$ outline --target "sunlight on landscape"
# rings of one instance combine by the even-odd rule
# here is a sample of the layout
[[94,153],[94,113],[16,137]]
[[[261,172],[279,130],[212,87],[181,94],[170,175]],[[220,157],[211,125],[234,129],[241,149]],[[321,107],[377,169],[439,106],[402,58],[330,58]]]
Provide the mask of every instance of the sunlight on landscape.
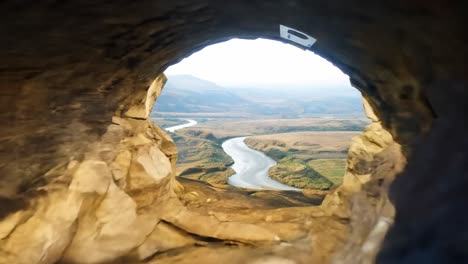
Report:
[[363,114],[361,94],[349,85],[349,78],[332,64],[318,55],[281,42],[263,39],[251,40],[234,39],[229,41],[209,46],[168,68],[165,73],[169,79],[154,107],[152,116],[155,123],[169,130],[179,150],[177,174],[183,178],[204,181],[216,185],[230,185],[243,188],[295,190],[305,189],[327,191],[340,185],[345,171],[347,153],[351,139],[359,134],[369,122]]

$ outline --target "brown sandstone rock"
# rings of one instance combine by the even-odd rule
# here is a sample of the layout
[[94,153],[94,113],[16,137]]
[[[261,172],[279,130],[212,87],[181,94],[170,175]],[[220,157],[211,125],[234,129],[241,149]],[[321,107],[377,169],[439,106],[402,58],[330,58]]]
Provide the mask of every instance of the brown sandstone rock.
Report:
[[185,247],[196,244],[198,242],[184,231],[174,227],[164,222],[159,222],[151,233],[146,239],[143,244],[140,245],[137,250],[139,260],[148,259],[146,258],[150,257],[156,253],[178,248]]

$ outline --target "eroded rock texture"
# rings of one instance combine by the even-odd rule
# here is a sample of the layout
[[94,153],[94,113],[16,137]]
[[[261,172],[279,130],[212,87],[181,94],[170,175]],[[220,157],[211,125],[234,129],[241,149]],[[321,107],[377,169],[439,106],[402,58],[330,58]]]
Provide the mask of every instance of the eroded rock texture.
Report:
[[[407,169],[391,188],[391,199],[395,202],[396,218],[377,260],[382,263],[448,262],[463,262],[467,256],[465,248],[466,236],[464,202],[466,198],[466,106],[467,92],[466,4],[446,1],[393,1],[389,2],[324,0],[234,1],[158,1],[1,1],[0,6],[1,23],[0,114],[2,125],[0,132],[0,263],[98,263],[121,260],[126,263],[143,260],[159,252],[194,244],[206,244],[206,238],[255,245],[259,248],[214,249],[208,248],[187,250],[185,256],[190,259],[210,251],[216,253],[205,259],[207,263],[221,260],[243,263],[307,262],[311,260],[363,263],[373,259],[382,235],[392,221],[393,211],[387,200],[386,188],[404,163],[400,147],[408,160]],[[235,213],[215,214],[193,208],[180,197],[190,197],[174,178],[173,168],[177,151],[169,136],[145,119],[164,82],[162,72],[167,66],[209,44],[234,37],[279,39],[279,23],[291,26],[319,39],[311,49],[333,62],[350,76],[352,84],[361,91],[374,110],[373,123],[353,144],[345,184],[329,196],[321,207],[272,214],[267,208],[247,220]],[[278,231],[288,223],[297,223],[290,230],[300,230],[308,242],[303,243]],[[162,256],[168,263],[180,261],[177,255]],[[261,226],[258,219],[267,219],[276,224]],[[273,247],[279,240],[287,241],[279,248]]]
[[[43,176],[46,183],[38,184],[26,191],[22,200],[32,196],[25,207],[4,217],[0,223],[2,252],[1,257],[2,263],[53,263],[59,260],[74,263],[100,263],[113,260],[134,251],[140,258],[156,252],[158,245],[147,246],[148,237],[161,229],[161,221],[158,217],[158,206],[161,202],[175,196],[176,187],[173,176],[177,153],[174,143],[163,131],[145,120],[148,115],[147,99],[154,103],[154,96],[158,95],[166,79],[163,75],[155,80],[146,93],[130,93],[126,101],[131,102],[132,107],[121,115],[115,115],[98,141],[87,147],[87,151],[79,154],[79,149],[72,151],[68,160],[57,164]],[[128,112],[137,113],[142,116],[127,117]],[[151,191],[144,192],[149,187]]]

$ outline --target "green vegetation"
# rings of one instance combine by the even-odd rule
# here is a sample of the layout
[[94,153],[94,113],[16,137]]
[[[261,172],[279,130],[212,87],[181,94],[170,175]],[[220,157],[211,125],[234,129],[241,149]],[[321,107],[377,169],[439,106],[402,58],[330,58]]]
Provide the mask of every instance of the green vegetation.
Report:
[[197,180],[205,181],[212,184],[226,184],[228,177],[235,173],[229,167],[233,162],[231,158],[223,151],[221,146],[213,135],[209,133],[195,132],[187,129],[178,131],[172,134],[171,135],[178,148],[179,154],[177,169],[179,176]]
[[289,156],[289,153],[285,152],[282,151],[275,148],[271,148],[273,149],[268,150],[265,154],[273,159],[277,161]]
[[307,165],[325,177],[331,181],[336,185],[342,184],[342,180],[346,170],[346,159],[316,159],[308,162],[307,161]]
[[[246,142],[249,146],[262,152],[277,161],[278,165],[270,169],[270,175],[273,179],[288,185],[306,189],[327,190],[341,184],[345,171],[345,160],[351,138],[359,134],[358,132],[338,131],[355,125],[361,130],[365,123],[361,120],[333,119],[290,119],[240,120],[234,121],[226,119],[210,118],[194,127],[184,129],[170,134],[179,149],[179,155],[176,174],[185,178],[205,181],[212,184],[226,184],[229,176],[235,173],[230,167],[234,161],[222,150],[221,144],[226,140],[237,136],[263,134],[247,138]],[[155,119],[156,124],[166,127],[172,125],[177,125],[181,123],[181,119],[175,118]],[[272,134],[272,131],[291,131],[310,130],[306,132],[295,132]],[[197,117],[197,122],[201,119]]]
[[273,148],[265,153],[279,164],[269,170],[270,177],[280,182],[297,188],[308,189],[312,189],[329,190],[334,184],[334,183],[317,171],[311,167],[303,160],[295,157],[295,155],[289,152],[286,152]]
[[278,164],[270,169],[269,173],[272,178],[285,184],[299,188],[327,190],[341,184],[346,168],[346,158],[349,145],[351,138],[358,134],[355,132],[334,131],[336,132],[299,132],[274,134],[250,137],[245,140],[246,144],[250,147],[261,151],[276,161]]

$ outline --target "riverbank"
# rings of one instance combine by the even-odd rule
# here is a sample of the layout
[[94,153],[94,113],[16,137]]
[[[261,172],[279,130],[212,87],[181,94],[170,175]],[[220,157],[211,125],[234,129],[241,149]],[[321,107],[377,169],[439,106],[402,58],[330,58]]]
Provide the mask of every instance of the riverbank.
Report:
[[269,170],[270,177],[282,183],[299,188],[310,189],[329,190],[341,184],[346,168],[346,159],[350,143],[352,138],[358,135],[358,132],[346,131],[329,131],[325,132],[298,132],[274,134],[250,137],[244,142],[251,148],[261,151],[276,161],[278,164]]
[[[178,130],[170,135],[178,147],[179,155],[176,170],[177,176],[206,182],[216,185],[227,185],[230,176],[237,174],[231,166],[235,163],[230,156],[223,151],[222,144],[227,140],[248,134],[246,144],[250,147],[264,153],[279,164],[269,169],[269,177],[283,184],[306,190],[328,190],[340,185],[344,174],[348,145],[358,132],[350,131],[335,131],[346,127],[346,122],[334,120],[342,125],[335,127],[330,127],[330,120],[282,120],[278,126],[286,131],[292,128],[301,130],[310,129],[315,131],[282,133],[278,134],[271,133],[273,124],[270,120],[259,120],[255,124],[251,121],[236,122],[225,120],[225,122],[197,119],[199,122],[196,126]],[[158,122],[165,127],[181,127],[182,119],[170,119]],[[316,130],[337,129],[334,131],[317,131]],[[183,126],[190,124],[189,119]],[[258,132],[264,135],[253,135]],[[252,186],[239,186],[250,188]]]
[[222,145],[223,150],[235,161],[231,168],[237,173],[228,178],[228,184],[236,187],[258,189],[268,189],[291,190],[300,190],[300,189],[289,186],[276,181],[270,178],[268,172],[270,168],[276,165],[276,162],[261,152],[250,148],[244,143],[245,137],[238,137],[225,141]]
[[174,132],[181,129],[190,127],[196,125],[198,122],[194,120],[190,119],[186,119],[184,120],[188,122],[180,125],[172,126],[164,129],[167,131],[173,133]]

